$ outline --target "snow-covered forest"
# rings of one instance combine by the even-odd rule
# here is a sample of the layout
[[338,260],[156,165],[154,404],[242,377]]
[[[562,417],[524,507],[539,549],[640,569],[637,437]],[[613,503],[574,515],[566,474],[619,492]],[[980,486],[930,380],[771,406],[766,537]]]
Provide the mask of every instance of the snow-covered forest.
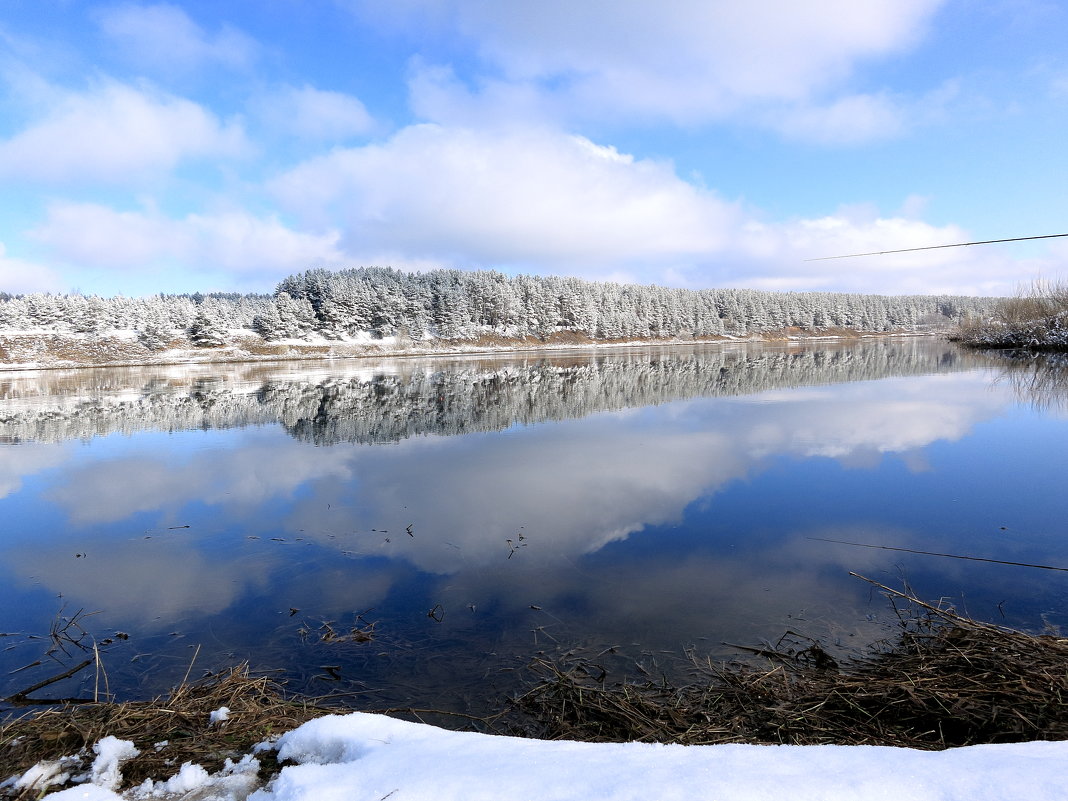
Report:
[[229,330],[250,328],[266,339],[380,340],[391,337],[413,341],[432,339],[473,340],[488,335],[543,338],[558,332],[570,332],[601,341],[656,338],[702,338],[750,335],[793,328],[813,333],[838,328],[874,332],[925,330],[944,327],[965,317],[986,318],[995,306],[996,299],[958,296],[888,296],[815,292],[804,293],[725,289],[694,290],[587,281],[568,277],[507,276],[495,271],[436,270],[410,274],[389,268],[362,268],[332,272],[318,268],[283,279],[272,296],[223,293],[104,298],[77,294],[0,295],[0,330],[68,332],[94,335],[111,331],[134,331],[149,348],[163,348],[176,334],[187,336],[192,344],[206,347],[223,345]]
[[839,348],[787,351],[746,344],[727,350],[696,347],[691,351],[669,348],[616,353],[578,360],[522,359],[496,365],[451,366],[448,370],[433,362],[398,362],[392,371],[331,372],[308,379],[263,375],[259,366],[232,383],[195,376],[165,380],[157,375],[101,371],[85,376],[93,385],[74,384],[62,373],[45,373],[0,387],[5,403],[0,418],[0,442],[52,442],[149,429],[168,431],[279,424],[295,438],[316,444],[391,442],[426,434],[446,435],[501,430],[516,423],[526,424],[583,417],[597,412],[652,405],[696,397],[746,395],[773,389],[868,380],[974,367],[983,357],[948,345],[938,350],[903,341],[870,340]]

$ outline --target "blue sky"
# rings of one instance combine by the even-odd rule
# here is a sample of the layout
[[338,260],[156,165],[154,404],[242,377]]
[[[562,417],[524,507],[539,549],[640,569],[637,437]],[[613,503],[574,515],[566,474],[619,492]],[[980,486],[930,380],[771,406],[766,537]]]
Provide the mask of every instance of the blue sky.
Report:
[[670,2],[531,0],[232,0],[154,4],[51,0],[5,0],[0,7],[0,290],[137,294],[203,290],[271,291],[282,276],[311,267],[479,268],[680,286],[908,293],[1009,294],[1033,280],[1063,277],[1068,240],[986,246],[834,261],[804,261],[812,257],[1068,231],[1068,49],[1068,4],[1038,0],[813,0],[674,0]]

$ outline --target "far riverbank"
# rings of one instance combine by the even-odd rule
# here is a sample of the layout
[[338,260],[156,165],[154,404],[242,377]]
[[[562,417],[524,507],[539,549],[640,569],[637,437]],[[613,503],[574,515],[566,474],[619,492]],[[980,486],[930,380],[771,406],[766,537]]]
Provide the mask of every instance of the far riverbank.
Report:
[[116,331],[100,334],[65,333],[52,331],[18,331],[0,332],[0,371],[12,371],[181,364],[232,363],[285,360],[323,361],[337,359],[419,357],[439,355],[496,353],[719,343],[772,342],[808,342],[890,337],[941,336],[943,331],[871,332],[835,328],[816,331],[793,329],[765,332],[744,337],[717,336],[698,338],[630,338],[615,340],[596,340],[573,331],[559,331],[542,338],[484,335],[474,339],[437,339],[418,341],[395,336],[378,339],[327,340],[321,337],[275,341],[267,341],[251,330],[231,329],[224,344],[214,347],[197,347],[186,337],[176,335],[160,348],[150,348],[132,331]]

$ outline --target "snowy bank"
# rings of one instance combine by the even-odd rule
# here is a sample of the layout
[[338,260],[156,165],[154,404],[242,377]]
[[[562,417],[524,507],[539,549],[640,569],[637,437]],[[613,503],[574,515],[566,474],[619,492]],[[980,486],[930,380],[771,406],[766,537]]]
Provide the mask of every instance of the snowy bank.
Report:
[[[803,746],[608,744],[534,740],[445,730],[365,712],[315,719],[283,735],[276,744],[279,759],[291,761],[271,783],[247,795],[251,759],[211,777],[192,766],[182,769],[182,781],[142,785],[121,795],[99,784],[75,787],[47,796],[54,801],[115,801],[119,799],[216,799],[227,801],[400,801],[407,799],[512,801],[517,799],[628,801],[715,799],[721,801],[861,799],[895,801],[1001,801],[1011,798],[1045,801],[1063,800],[1068,782],[1068,741],[974,746],[937,752],[872,746]],[[92,775],[113,776],[106,770],[93,770]],[[111,748],[99,757],[112,756],[118,749]]]
[[652,346],[692,346],[733,343],[834,341],[891,337],[942,336],[940,332],[869,332],[845,329],[820,332],[765,332],[743,336],[685,337],[632,337],[601,341],[562,332],[543,337],[480,336],[469,340],[432,338],[417,342],[390,337],[374,339],[364,335],[327,339],[322,336],[266,341],[252,331],[237,329],[229,331],[225,340],[212,347],[194,347],[184,335],[173,338],[165,348],[151,349],[136,339],[134,331],[116,331],[90,335],[65,332],[37,331],[0,331],[0,371],[21,371],[91,367],[121,367],[163,365],[204,365],[209,364],[421,357],[626,348]]

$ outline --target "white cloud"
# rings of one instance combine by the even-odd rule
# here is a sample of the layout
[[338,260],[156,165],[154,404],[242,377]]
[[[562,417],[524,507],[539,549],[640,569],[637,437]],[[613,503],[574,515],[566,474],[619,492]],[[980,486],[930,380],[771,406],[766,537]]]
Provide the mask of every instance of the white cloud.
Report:
[[[479,95],[485,93],[484,111],[511,89],[522,94],[519,104],[555,103],[574,119],[620,118],[665,119],[683,123],[699,122],[767,103],[804,105],[849,77],[861,62],[903,51],[919,41],[942,0],[873,0],[863,3],[840,0],[804,4],[785,0],[763,0],[742,4],[729,0],[687,0],[657,5],[631,0],[591,0],[579,4],[565,0],[526,0],[510,3],[486,3],[475,0],[454,0],[445,4],[416,0],[400,0],[387,11],[364,4],[363,13],[378,22],[384,18],[437,26],[443,35],[465,37],[491,69],[475,77]],[[464,103],[460,85],[438,84]],[[419,91],[426,90],[425,76],[416,75]]]
[[182,8],[167,3],[145,6],[124,4],[101,10],[96,17],[104,34],[115,42],[126,56],[139,65],[166,72],[187,71],[207,66],[246,67],[254,61],[257,47],[254,41],[246,35],[226,25],[217,34],[211,35],[193,21]]
[[41,119],[6,141],[0,141],[0,176],[55,182],[95,180],[110,183],[120,182],[145,174],[170,170],[184,160],[205,157],[239,157],[248,153],[250,147],[239,125],[221,122],[201,106],[183,98],[111,81],[102,81],[85,94],[71,93],[66,95]]
[[934,225],[914,217],[884,217],[875,209],[847,209],[819,218],[770,221],[678,176],[670,164],[635,158],[579,137],[548,130],[482,130],[425,125],[404,129],[385,143],[345,149],[308,161],[276,179],[270,186],[280,202],[314,226],[342,226],[344,248],[364,263],[409,263],[464,267],[485,267],[686,286],[743,286],[768,289],[916,293],[1005,294],[1052,261],[1013,260],[999,249],[959,248],[854,259],[808,262],[804,259],[969,241],[971,233],[953,225]]
[[973,238],[968,232],[954,225],[937,226],[920,220],[843,210],[833,215],[768,225],[753,223],[747,226],[738,240],[738,268],[733,274],[733,285],[759,289],[804,291],[819,290],[893,294],[938,294],[1008,295],[1022,278],[1041,267],[1041,261],[1013,259],[998,249],[950,248],[852,258],[829,258],[841,256],[966,242]]
[[254,273],[276,278],[316,264],[335,263],[343,258],[336,244],[340,236],[335,233],[316,234],[293,231],[273,216],[257,217],[241,211],[230,211],[212,215],[191,214],[179,220],[148,212],[121,212],[105,206],[86,203],[56,203],[49,207],[47,220],[29,235],[48,246],[59,260],[81,266],[109,268],[149,268],[163,264],[179,264],[192,271],[225,271],[235,273]]
[[11,293],[48,292],[60,291],[65,288],[56,272],[49,267],[24,260],[7,256],[4,244],[0,241],[0,291]]
[[504,120],[517,125],[523,123],[535,125],[548,119],[557,119],[568,116],[564,99],[554,97],[536,85],[498,80],[482,80],[476,89],[464,84],[450,67],[426,64],[415,58],[410,70],[409,83],[409,104],[417,118],[452,126],[483,127],[494,127]]
[[948,81],[918,98],[884,93],[843,95],[827,102],[815,101],[775,107],[765,112],[763,119],[764,124],[792,139],[827,145],[849,145],[896,137],[920,125],[946,119],[950,105],[961,95],[958,81]]
[[257,100],[255,105],[258,116],[274,131],[290,134],[306,140],[338,140],[369,133],[374,128],[375,122],[363,104],[355,97],[342,93],[317,89],[307,84],[299,88],[287,87]]
[[541,130],[472,130],[425,125],[406,128],[384,144],[338,150],[305,163],[274,180],[271,188],[283,204],[313,220],[344,219],[348,249],[361,252],[402,252],[415,259],[538,266],[543,270],[556,270],[581,264],[592,270],[614,268],[630,263],[687,258],[721,248],[739,215],[732,205],[677,178],[670,164],[637,159],[583,138]]
[[905,111],[886,95],[869,95],[859,94],[839,98],[826,105],[806,105],[781,112],[772,125],[793,138],[825,144],[849,144],[893,137],[905,129]]

